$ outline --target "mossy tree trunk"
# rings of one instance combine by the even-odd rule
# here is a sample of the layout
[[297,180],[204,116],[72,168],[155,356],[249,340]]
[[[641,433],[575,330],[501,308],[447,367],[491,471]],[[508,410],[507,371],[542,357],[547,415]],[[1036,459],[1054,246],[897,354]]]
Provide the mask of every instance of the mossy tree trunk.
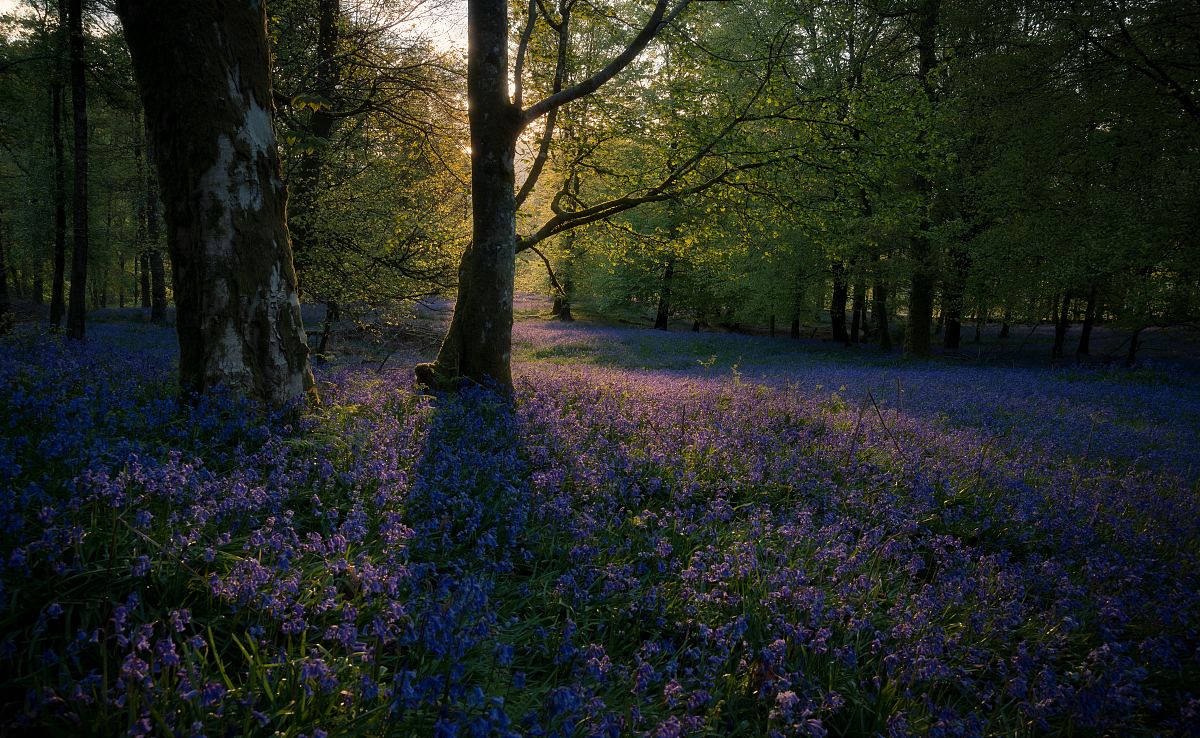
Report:
[[211,0],[164,4],[154,0],[118,0],[116,7],[130,49],[163,198],[177,314],[176,327],[180,345],[180,381],[184,392],[202,392],[218,384],[277,405],[312,393],[314,385],[296,288],[289,235],[285,221],[286,197],[273,130],[265,8],[262,3],[224,3]]

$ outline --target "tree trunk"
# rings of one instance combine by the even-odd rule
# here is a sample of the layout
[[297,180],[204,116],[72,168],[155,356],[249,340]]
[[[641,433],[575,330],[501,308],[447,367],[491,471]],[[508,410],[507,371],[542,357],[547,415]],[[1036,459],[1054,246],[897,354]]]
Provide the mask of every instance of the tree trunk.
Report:
[[[146,264],[149,274],[148,278],[150,314],[151,321],[157,324],[164,324],[166,320],[166,311],[167,305],[166,292],[165,266],[160,243],[159,210],[160,206],[157,182],[147,178],[145,195],[146,243]],[[152,168],[156,163],[153,148],[147,142],[146,157]],[[143,287],[147,286],[146,277],[143,277]]]
[[988,309],[980,308],[976,316],[974,338],[973,342],[977,344],[981,343],[982,331],[988,320]]
[[1090,351],[1090,338],[1095,321],[1097,301],[1097,288],[1093,285],[1089,290],[1084,317],[1081,328],[1081,332],[1077,349],[1077,355],[1082,356],[1088,356]]
[[1071,292],[1068,290],[1064,292],[1061,304],[1057,312],[1055,327],[1055,334],[1052,354],[1053,358],[1058,359],[1063,357],[1066,336],[1069,323],[1069,311],[1071,300]]
[[[922,213],[920,223],[910,242],[912,263],[911,290],[907,327],[905,334],[905,347],[908,352],[923,357],[931,355],[930,335],[932,318],[934,281],[930,237],[931,222],[929,212],[933,195],[933,185],[924,169],[929,156],[927,136],[923,130],[918,137],[918,164],[915,174],[915,188],[920,196]],[[936,65],[936,44],[941,0],[923,0],[918,19],[918,75],[928,103],[932,108],[936,95],[931,75]]]
[[832,292],[830,314],[832,333],[834,341],[849,345],[849,338],[846,327],[846,306],[848,294],[844,263],[835,260],[832,265]]
[[141,294],[140,303],[142,308],[150,308],[151,304],[151,287],[150,260],[149,249],[142,251],[139,257],[140,281],[140,288]]
[[800,320],[799,316],[794,316],[791,322],[790,338],[794,339],[798,339],[801,337],[800,326]]
[[416,366],[417,381],[433,388],[449,388],[454,379],[464,377],[477,382],[495,382],[505,394],[511,391],[512,290],[515,267],[515,188],[514,165],[516,141],[521,128],[521,114],[508,99],[508,14],[506,0],[469,0],[468,5],[468,60],[467,79],[471,141],[472,188],[472,240],[460,263],[458,295],[451,323],[435,362]]
[[8,288],[7,271],[5,257],[5,250],[6,246],[3,242],[3,229],[0,227],[0,334],[6,332],[10,323],[10,304]]
[[153,0],[118,0],[115,6],[123,24],[143,104],[165,208],[177,311],[176,326],[180,347],[180,381],[184,392],[202,392],[219,384],[278,405],[314,392],[285,216],[286,199],[272,124],[270,72],[264,4],[193,0],[187,3],[164,3]]
[[88,134],[83,28],[82,23],[82,0],[68,0],[68,18],[72,104],[74,161],[72,209],[73,237],[72,241],[71,282],[67,314],[67,337],[74,340],[83,340],[85,331],[87,262],[88,257]]
[[340,307],[338,303],[333,301],[326,302],[326,312],[322,328],[322,332],[316,354],[320,356],[325,354],[332,329],[333,323],[340,318]]
[[[292,188],[293,202],[293,213],[300,213],[304,216],[293,219],[292,233],[296,266],[299,278],[304,278],[318,250],[316,229],[312,227],[312,219],[316,211],[324,159],[324,145],[319,143],[314,149],[306,151],[300,158]],[[340,77],[340,66],[338,59],[340,0],[318,0],[318,25],[317,54],[314,91],[328,102],[333,100]],[[308,123],[308,132],[310,136],[323,142],[330,138],[335,120],[332,109],[321,107],[311,113]],[[311,287],[305,285],[306,295]],[[326,300],[330,295],[322,295]]]
[[861,277],[855,283],[853,298],[853,306],[852,321],[850,333],[850,342],[856,344],[860,342],[860,333],[865,332],[865,298],[866,288],[865,283]]
[[[883,351],[891,351],[892,347],[888,315],[887,294],[887,288],[883,275],[878,273],[878,268],[872,290],[873,296],[873,303],[872,312],[875,317],[879,346]],[[879,259],[877,258],[875,266],[879,267]]]
[[776,328],[776,316],[773,314],[771,314],[769,320],[769,335],[771,338],[775,338]]
[[165,268],[163,256],[161,250],[155,248],[148,254],[150,267],[151,283],[151,321],[160,325],[166,322],[166,312],[167,302],[166,297]]
[[66,223],[65,153],[62,129],[63,105],[63,86],[59,75],[57,74],[51,90],[52,99],[51,130],[54,164],[54,243],[52,289],[50,312],[50,325],[53,330],[60,328],[65,308]]
[[1010,332],[1011,312],[1009,308],[1005,307],[1002,318],[1002,324],[998,336],[1001,339],[1005,339],[1009,337]]
[[654,328],[661,330],[669,330],[669,316],[671,304],[671,297],[672,293],[671,286],[672,282],[674,261],[672,259],[667,262],[663,277],[661,292],[660,293]]
[[1124,364],[1126,368],[1133,368],[1136,364],[1136,358],[1139,345],[1140,334],[1143,329],[1138,327],[1133,333],[1130,338],[1126,358]]
[[956,349],[960,348],[963,311],[964,293],[969,267],[968,254],[960,247],[953,247],[950,252],[951,268],[949,277],[946,281],[943,296],[943,315],[945,322],[944,346],[948,349]]

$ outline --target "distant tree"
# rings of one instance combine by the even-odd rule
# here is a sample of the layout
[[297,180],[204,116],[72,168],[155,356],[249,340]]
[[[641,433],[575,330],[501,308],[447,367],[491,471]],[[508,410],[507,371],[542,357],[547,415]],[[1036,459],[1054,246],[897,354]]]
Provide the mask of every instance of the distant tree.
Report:
[[177,310],[176,325],[180,347],[180,380],[184,391],[204,391],[219,384],[272,403],[285,403],[315,392],[301,316],[285,215],[286,202],[272,122],[272,97],[264,4],[260,3],[223,3],[212,0],[173,4],[150,0],[118,0],[116,7],[129,46],[164,200]]

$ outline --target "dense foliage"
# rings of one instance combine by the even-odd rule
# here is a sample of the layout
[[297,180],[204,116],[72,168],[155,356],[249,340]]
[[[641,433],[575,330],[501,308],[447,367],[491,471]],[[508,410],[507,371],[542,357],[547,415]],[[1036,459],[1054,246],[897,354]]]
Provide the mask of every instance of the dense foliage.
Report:
[[519,401],[512,407],[482,389],[433,398],[412,392],[406,374],[331,368],[321,378],[326,406],[303,420],[267,414],[219,394],[189,405],[172,398],[170,337],[164,330],[113,323],[96,327],[88,346],[65,345],[26,331],[5,340],[0,356],[0,484],[13,492],[3,500],[3,715],[13,729],[76,734],[273,735],[835,735],[1188,734],[1199,720],[1197,619],[1200,615],[1196,478],[1200,400],[1193,380],[1166,372],[1057,371],[846,363],[776,342],[736,336],[697,337],[524,322],[517,325]]

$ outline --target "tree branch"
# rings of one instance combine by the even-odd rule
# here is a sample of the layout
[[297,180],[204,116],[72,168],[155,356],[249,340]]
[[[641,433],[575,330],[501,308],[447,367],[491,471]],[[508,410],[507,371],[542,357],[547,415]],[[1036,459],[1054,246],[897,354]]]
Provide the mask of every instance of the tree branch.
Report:
[[555,93],[533,105],[522,113],[523,122],[527,124],[554,109],[591,93],[611,79],[631,63],[658,33],[687,7],[691,0],[679,0],[678,4],[668,12],[667,10],[670,0],[656,0],[655,8],[649,20],[629,45],[605,66],[590,77],[569,88]]

